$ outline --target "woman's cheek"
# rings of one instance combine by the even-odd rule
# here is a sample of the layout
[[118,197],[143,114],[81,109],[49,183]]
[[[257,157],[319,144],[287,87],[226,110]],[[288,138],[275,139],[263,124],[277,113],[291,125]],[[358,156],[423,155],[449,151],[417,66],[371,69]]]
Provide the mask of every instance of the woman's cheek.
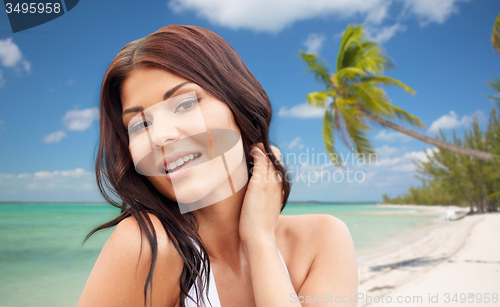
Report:
[[230,129],[239,131],[234,123],[234,121],[232,113],[225,103],[219,101],[215,101],[211,100],[204,104],[200,105],[204,121],[207,129]]

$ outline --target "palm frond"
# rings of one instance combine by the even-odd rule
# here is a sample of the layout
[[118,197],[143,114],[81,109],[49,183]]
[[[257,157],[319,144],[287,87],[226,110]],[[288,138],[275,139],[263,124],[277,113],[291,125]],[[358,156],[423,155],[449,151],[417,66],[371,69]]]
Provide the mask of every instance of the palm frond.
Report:
[[[425,126],[418,117],[415,116],[393,105],[386,101],[381,101],[380,103],[384,105],[385,105],[385,107],[391,110],[397,116],[399,120],[404,121],[410,124],[410,125],[425,128]],[[394,117],[390,117],[391,119]]]
[[330,104],[326,110],[325,109],[325,114],[323,120],[323,136],[325,147],[330,158],[333,164],[337,165],[343,168],[343,164],[342,157],[338,155],[338,154],[335,148],[335,138],[334,134],[336,125],[335,124],[335,119],[333,113],[333,104]]
[[343,68],[351,66],[346,63],[350,61],[344,59],[349,55],[348,48],[352,43],[356,43],[363,34],[363,25],[353,25],[349,24],[346,28],[342,36],[339,52],[337,59],[337,71],[339,71]]
[[369,73],[376,74],[382,73],[384,70],[392,68],[393,65],[389,58],[385,55],[383,49],[375,42],[369,39],[363,29],[363,25],[348,25],[343,35],[337,60],[337,71],[349,67],[359,68]]
[[299,51],[299,55],[300,59],[306,62],[306,68],[307,72],[313,73],[316,80],[321,82],[329,88],[333,87],[330,79],[328,71],[329,71],[328,66],[324,62],[320,60],[317,54],[306,53],[300,50]]
[[366,75],[365,71],[359,68],[351,67],[346,67],[341,69],[341,70],[337,72],[336,77],[337,84],[342,84],[343,80],[346,80],[355,79],[358,77]]
[[493,29],[491,40],[493,46],[495,50],[499,55],[500,53],[500,14],[499,14],[496,19]]
[[366,83],[356,83],[351,85],[348,89],[350,97],[358,97],[358,102],[371,112],[377,115],[386,117],[393,118],[393,113],[390,108],[387,107],[387,105],[379,103],[382,101],[388,101],[388,98],[385,92],[379,87]]
[[414,95],[416,94],[416,91],[403,83],[393,78],[384,76],[376,75],[378,76],[368,76],[360,78],[360,82],[367,83],[381,83],[387,86],[389,86],[393,85],[401,88],[411,94]]
[[306,95],[306,99],[309,105],[320,108],[324,108],[326,105],[327,100],[330,95],[334,96],[336,92],[330,91],[318,91],[316,92],[312,92]]
[[336,104],[335,100],[333,104],[332,102],[334,117],[334,122],[336,131],[342,136],[342,140],[344,144],[347,148],[351,148],[351,146],[348,137],[344,128],[345,128],[345,124],[343,123],[343,119],[339,111],[339,109],[336,105]]
[[361,44],[361,52],[353,64],[353,66],[358,67],[372,74],[381,74],[385,70],[393,68],[394,66],[390,59],[385,55],[383,49],[375,43],[370,41],[364,40]]
[[353,107],[349,101],[344,102],[342,99],[337,99],[337,107],[342,116],[348,133],[350,138],[353,142],[355,147],[355,151],[359,153],[374,153],[370,140],[367,137],[365,132],[372,129],[368,126],[364,124],[365,120],[361,113],[356,109],[358,108]]

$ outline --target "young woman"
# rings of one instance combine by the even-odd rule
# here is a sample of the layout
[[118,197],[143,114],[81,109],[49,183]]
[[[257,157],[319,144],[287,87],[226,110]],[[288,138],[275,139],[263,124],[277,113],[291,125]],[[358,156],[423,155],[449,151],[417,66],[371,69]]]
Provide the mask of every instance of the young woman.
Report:
[[[330,215],[281,216],[281,212],[291,191],[285,168],[279,161],[279,150],[270,146],[268,135],[272,112],[268,95],[237,54],[225,40],[209,30],[195,26],[169,25],[145,37],[127,44],[118,54],[108,68],[102,84],[100,114],[100,140],[96,166],[97,181],[101,192],[108,202],[123,209],[119,217],[93,230],[89,235],[99,230],[117,226],[100,253],[77,306],[241,306],[356,306],[357,268],[353,243],[348,229],[342,221]],[[198,99],[193,102],[177,101],[170,109],[172,116],[191,114],[195,104],[202,115],[206,130],[224,129],[235,131],[240,135],[248,181],[230,196],[190,212],[180,213],[179,198],[202,197],[220,189],[220,181],[200,164],[189,169],[190,173],[174,184],[172,168],[165,163],[167,175],[159,176],[138,172],[132,156],[131,134],[137,125],[142,129],[156,127],[152,150],[188,137],[193,122],[165,121],[161,127],[145,119],[144,112],[165,99],[193,95]],[[192,164],[208,155],[200,146],[198,152],[187,156],[187,161]],[[109,191],[122,200],[118,204],[108,195]],[[139,116],[146,120],[141,124],[131,123]]]

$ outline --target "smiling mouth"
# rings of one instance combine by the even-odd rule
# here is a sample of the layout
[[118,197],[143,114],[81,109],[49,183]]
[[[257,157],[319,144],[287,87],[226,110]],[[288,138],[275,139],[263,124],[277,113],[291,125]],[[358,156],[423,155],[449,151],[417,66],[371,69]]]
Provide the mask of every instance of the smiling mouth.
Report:
[[184,167],[189,164],[193,161],[197,160],[202,154],[198,152],[199,153],[190,154],[183,157],[173,162],[167,164],[165,168],[166,174],[170,174]]

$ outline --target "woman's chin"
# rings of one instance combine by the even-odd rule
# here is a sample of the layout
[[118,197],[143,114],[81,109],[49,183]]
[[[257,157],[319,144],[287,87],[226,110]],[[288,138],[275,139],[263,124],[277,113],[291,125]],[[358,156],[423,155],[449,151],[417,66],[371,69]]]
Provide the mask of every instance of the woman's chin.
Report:
[[199,193],[199,191],[196,192],[190,191],[186,193],[180,192],[181,193],[176,193],[176,198],[178,203],[181,204],[189,204],[201,202],[207,197],[208,193]]

